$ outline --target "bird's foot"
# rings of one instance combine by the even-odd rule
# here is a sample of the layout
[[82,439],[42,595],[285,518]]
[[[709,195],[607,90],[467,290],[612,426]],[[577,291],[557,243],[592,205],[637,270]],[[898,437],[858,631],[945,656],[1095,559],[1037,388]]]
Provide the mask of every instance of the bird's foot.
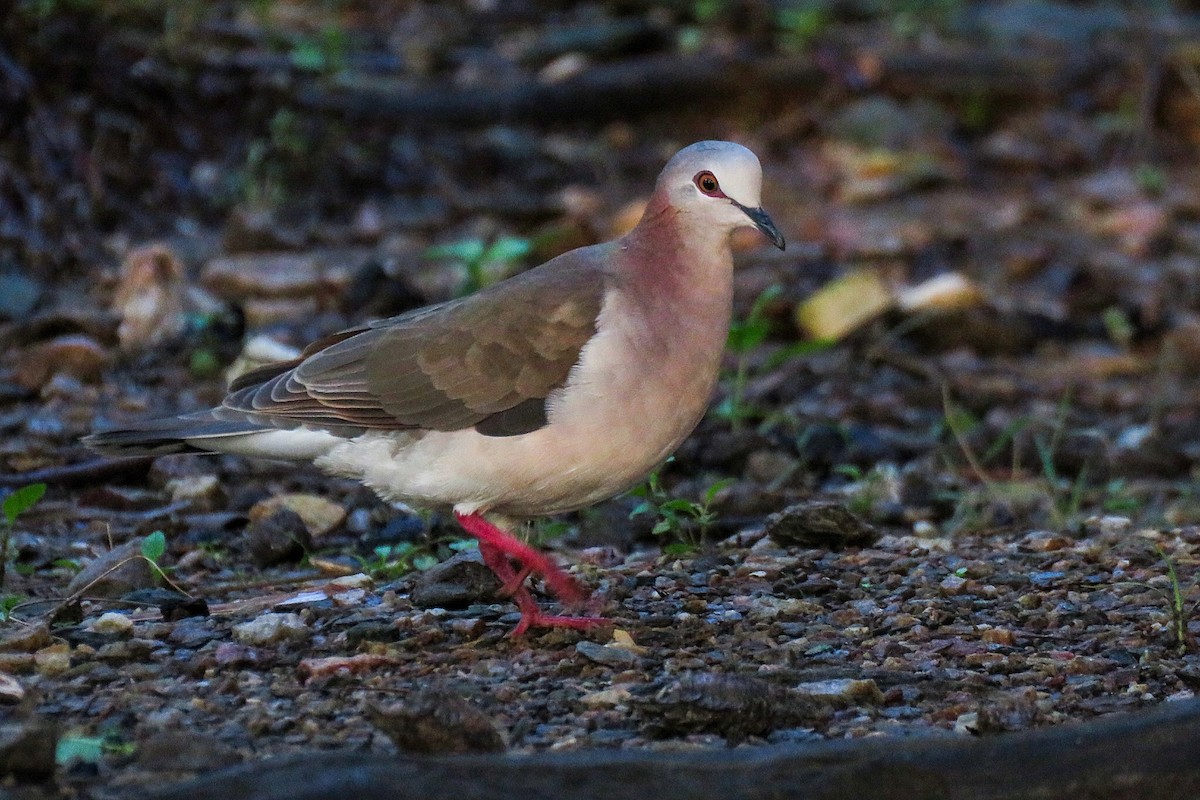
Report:
[[[504,531],[477,514],[466,515],[455,512],[455,516],[466,531],[479,540],[482,559],[501,581],[501,593],[512,597],[521,612],[521,620],[510,635],[517,638],[533,627],[563,627],[582,630],[606,624],[607,620],[599,616],[566,616],[545,614],[523,582],[532,573],[540,574],[552,592],[568,605],[580,605],[589,600],[590,594],[575,579],[568,575],[547,556]],[[598,604],[594,599],[587,604],[592,612]],[[520,565],[520,570],[513,566],[513,561]]]
[[[580,583],[570,576],[550,558],[512,535],[502,530],[478,514],[463,514],[455,511],[455,517],[466,531],[479,540],[485,564],[495,572],[503,584],[502,591],[513,596],[529,574],[534,573],[541,575],[551,591],[565,603],[576,604],[584,602],[590,595]],[[506,562],[509,558],[520,564],[521,570],[515,570]]]
[[523,612],[520,621],[510,634],[511,638],[518,638],[525,634],[531,627],[556,627],[580,630],[585,630],[611,623],[611,621],[601,617],[584,617],[553,615],[545,614],[539,610],[534,613],[528,615]]
[[519,585],[512,595],[521,613],[521,619],[510,634],[511,638],[519,638],[532,627],[557,627],[584,630],[606,624],[610,622],[601,616],[570,616],[545,614],[541,609],[527,587]]

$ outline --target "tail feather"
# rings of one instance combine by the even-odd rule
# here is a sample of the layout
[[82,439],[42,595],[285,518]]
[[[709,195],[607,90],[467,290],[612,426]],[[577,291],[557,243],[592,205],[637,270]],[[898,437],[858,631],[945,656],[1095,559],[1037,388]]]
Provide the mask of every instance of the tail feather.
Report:
[[176,453],[200,453],[217,451],[219,447],[210,449],[203,446],[203,440],[237,436],[269,430],[261,425],[242,420],[221,420],[207,411],[181,416],[153,419],[131,423],[128,427],[96,432],[82,438],[81,442],[90,449],[109,455],[162,455]]

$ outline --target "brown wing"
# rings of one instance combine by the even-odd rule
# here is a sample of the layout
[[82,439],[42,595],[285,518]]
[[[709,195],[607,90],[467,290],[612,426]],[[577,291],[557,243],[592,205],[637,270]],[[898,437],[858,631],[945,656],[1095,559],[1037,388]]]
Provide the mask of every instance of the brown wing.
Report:
[[473,427],[488,435],[513,435],[537,429],[546,423],[545,399],[565,382],[585,343],[593,336],[603,297],[604,278],[593,248],[568,255],[469,297],[432,306],[334,335],[309,347],[298,361],[264,367],[240,378],[223,404],[222,416],[239,416],[276,425],[302,424],[342,431],[415,428],[447,431]]

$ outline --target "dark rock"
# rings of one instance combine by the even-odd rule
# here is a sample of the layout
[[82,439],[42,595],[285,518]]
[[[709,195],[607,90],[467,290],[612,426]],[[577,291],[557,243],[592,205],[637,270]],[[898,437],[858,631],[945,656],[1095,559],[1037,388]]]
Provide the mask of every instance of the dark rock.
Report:
[[638,660],[638,656],[629,650],[619,647],[602,645],[595,642],[585,640],[576,643],[576,650],[579,654],[596,663],[615,668],[623,668],[635,665]]
[[477,601],[494,599],[500,585],[495,575],[482,562],[477,552],[460,554],[422,573],[417,579],[411,591],[411,602],[419,608],[463,608]]
[[765,524],[767,535],[775,542],[783,546],[794,545],[835,549],[848,545],[866,546],[877,540],[879,535],[876,529],[863,521],[839,503],[827,501],[812,501],[793,505],[768,517]]
[[363,642],[394,642],[399,640],[400,632],[394,623],[390,622],[364,621],[356,624],[347,629],[344,633],[348,646],[356,646]]
[[786,688],[751,677],[713,673],[690,673],[657,688],[652,697],[634,703],[647,719],[646,733],[656,738],[692,733],[717,733],[733,741],[739,741],[749,736],[763,736],[778,728],[796,726],[820,716],[825,705],[800,696]]
[[235,749],[216,739],[190,731],[164,731],[139,742],[137,752],[137,763],[145,768],[157,771],[188,771],[195,772],[223,768],[240,762],[243,758]]
[[50,724],[34,720],[28,720],[0,725],[0,774],[7,775],[13,774],[25,778],[49,778],[54,772],[58,733],[56,727]]
[[488,716],[461,696],[438,688],[418,692],[403,702],[386,707],[368,706],[366,710],[367,717],[375,727],[389,737],[399,750],[412,753],[429,754],[494,752],[505,749],[504,740]]
[[251,556],[258,567],[265,567],[297,560],[302,557],[304,553],[312,548],[312,538],[304,521],[297,512],[285,507],[279,507],[269,515],[251,522],[247,527],[245,537]]
[[134,539],[100,555],[82,569],[67,585],[68,595],[83,594],[90,597],[120,597],[135,590],[152,587],[155,583],[155,574],[150,563],[142,556],[142,539]]

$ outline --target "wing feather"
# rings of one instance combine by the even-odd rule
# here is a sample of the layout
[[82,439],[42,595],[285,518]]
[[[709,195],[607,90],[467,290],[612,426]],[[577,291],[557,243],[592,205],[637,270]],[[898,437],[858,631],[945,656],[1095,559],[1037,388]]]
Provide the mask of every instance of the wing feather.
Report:
[[247,419],[280,427],[300,425],[338,430],[399,429],[457,430],[473,427],[488,435],[516,435],[546,425],[545,399],[564,385],[586,342],[594,335],[605,292],[604,245],[573,252],[470,297],[435,305],[338,333],[310,345],[298,360],[262,367],[236,380],[223,404],[222,417]]

